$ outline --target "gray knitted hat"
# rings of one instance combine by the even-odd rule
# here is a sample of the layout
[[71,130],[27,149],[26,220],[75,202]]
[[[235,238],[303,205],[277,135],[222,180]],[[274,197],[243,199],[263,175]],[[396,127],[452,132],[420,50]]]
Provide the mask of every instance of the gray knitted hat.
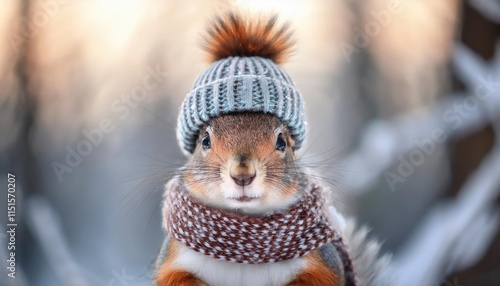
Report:
[[[305,123],[303,111],[303,101],[293,82],[284,70],[275,63],[277,56],[281,56],[280,52],[276,51],[270,56],[264,52],[269,52],[274,47],[265,47],[260,50],[245,51],[245,47],[255,46],[255,43],[248,43],[249,39],[241,38],[241,34],[250,34],[252,41],[260,41],[254,35],[260,27],[256,26],[244,26],[241,20],[232,14],[226,19],[220,18],[218,23],[221,27],[212,35],[212,44],[221,45],[227,49],[226,53],[216,54],[222,47],[215,47],[216,51],[210,51],[218,60],[211,64],[198,78],[194,83],[192,91],[188,93],[182,105],[178,119],[177,136],[180,146],[187,155],[193,153],[196,146],[196,141],[201,127],[209,123],[212,118],[225,114],[240,112],[258,112],[275,115],[287,126],[291,135],[295,141],[295,149],[300,148],[305,136]],[[269,35],[263,35],[262,41],[281,40],[286,36],[283,28],[269,39]],[[227,30],[239,30],[239,38],[227,31]],[[226,33],[221,40],[221,29],[226,29]],[[268,24],[274,24],[275,20],[271,19]],[[240,48],[237,52],[234,47]],[[227,47],[230,43],[234,46]],[[279,47],[283,47],[283,43]]]

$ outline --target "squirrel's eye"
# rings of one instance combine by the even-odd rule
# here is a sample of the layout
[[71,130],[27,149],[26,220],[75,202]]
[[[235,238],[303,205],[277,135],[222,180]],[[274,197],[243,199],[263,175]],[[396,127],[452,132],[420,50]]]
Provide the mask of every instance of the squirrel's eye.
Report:
[[281,151],[285,151],[286,145],[286,143],[284,139],[283,140],[283,135],[280,133],[278,136],[276,144],[275,149]]
[[203,137],[201,144],[202,143],[203,150],[204,149],[210,149],[211,147],[211,142],[210,138],[209,133],[205,133],[207,134]]

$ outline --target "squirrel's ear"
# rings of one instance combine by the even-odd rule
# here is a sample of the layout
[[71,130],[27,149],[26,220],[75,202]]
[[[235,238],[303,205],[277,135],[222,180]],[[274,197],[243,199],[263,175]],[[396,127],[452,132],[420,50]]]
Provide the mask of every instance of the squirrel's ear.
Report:
[[276,15],[266,17],[246,18],[235,12],[230,12],[225,15],[216,17],[209,26],[205,38],[204,48],[209,53],[210,61],[214,61],[232,56],[247,57],[255,56],[269,59],[279,64],[290,54],[294,41],[288,24],[278,25]]

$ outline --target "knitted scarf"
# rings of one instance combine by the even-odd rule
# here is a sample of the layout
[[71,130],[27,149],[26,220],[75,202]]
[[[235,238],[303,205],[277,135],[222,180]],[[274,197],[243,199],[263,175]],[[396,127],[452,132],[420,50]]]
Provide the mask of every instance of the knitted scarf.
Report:
[[321,195],[321,189],[313,184],[310,190],[304,194],[301,200],[285,211],[265,216],[246,216],[219,209],[211,208],[198,201],[189,194],[178,180],[174,179],[167,187],[164,210],[166,230],[171,237],[182,243],[191,249],[216,259],[248,264],[256,264],[274,262],[301,257],[329,242],[333,243],[346,265],[346,270],[352,273],[352,266],[346,249],[341,237],[328,222],[323,211],[325,202]]

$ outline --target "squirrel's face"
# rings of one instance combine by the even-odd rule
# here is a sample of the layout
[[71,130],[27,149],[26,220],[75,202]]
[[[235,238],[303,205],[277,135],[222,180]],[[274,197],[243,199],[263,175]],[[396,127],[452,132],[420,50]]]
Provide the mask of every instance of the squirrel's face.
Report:
[[286,128],[278,119],[271,115],[255,113],[240,113],[220,116],[212,120],[209,125],[202,129],[197,142],[197,146],[183,173],[183,177],[191,193],[206,203],[216,207],[234,210],[246,213],[262,213],[284,209],[296,201],[299,195],[297,191],[299,172],[295,162],[293,139],[289,136]]

